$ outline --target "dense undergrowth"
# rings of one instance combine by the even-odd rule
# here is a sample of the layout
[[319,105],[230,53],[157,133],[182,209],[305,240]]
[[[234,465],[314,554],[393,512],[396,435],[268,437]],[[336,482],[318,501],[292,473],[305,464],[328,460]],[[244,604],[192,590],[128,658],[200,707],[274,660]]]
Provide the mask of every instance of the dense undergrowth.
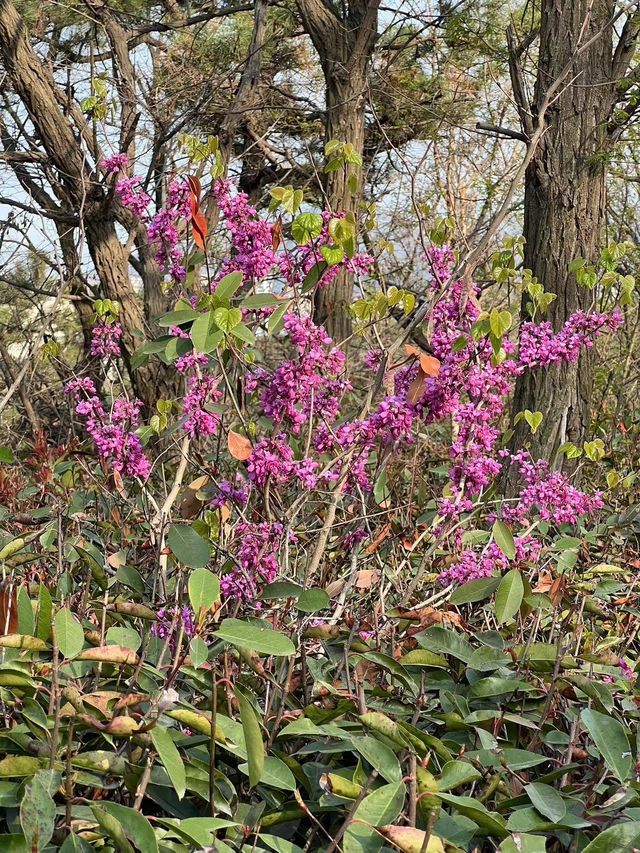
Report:
[[[623,324],[633,282],[616,270],[627,247],[608,247],[591,281],[595,310],[578,313],[557,331],[544,318],[552,296],[517,270],[515,240],[493,271],[529,295],[529,317],[520,324],[504,306],[484,311],[478,290],[456,279],[454,252],[434,245],[425,256],[425,304],[394,288],[364,292],[353,308],[360,338],[369,348],[363,363],[349,358],[309,318],[313,294],[344,267],[364,280],[373,260],[357,251],[350,218],[300,211],[301,197],[288,187],[274,192],[274,216],[262,219],[228,183],[218,181],[215,190],[229,244],[222,263],[203,229],[197,180],[176,179],[169,188],[167,207],[155,214],[122,155],[103,164],[123,205],[145,220],[176,293],[175,309],[158,320],[163,333],[141,344],[132,365],[120,358],[118,305],[98,302],[91,359],[70,376],[59,404],[73,413],[75,432],[58,445],[41,436],[33,447],[1,448],[0,487],[3,568],[0,761],[1,850],[252,851],[350,853],[467,851],[629,853],[640,844],[640,790],[637,777],[638,519],[633,463],[605,433],[580,447],[565,442],[555,459],[537,460],[509,445],[508,408],[514,378],[524,370],[552,370],[607,340]],[[125,372],[156,358],[175,369],[177,392],[148,413],[130,395]],[[409,343],[412,328],[424,330],[430,352]],[[545,413],[526,411],[520,414],[535,434]],[[70,372],[63,353],[50,347],[46,355]],[[406,317],[404,330],[388,319],[398,312]]]

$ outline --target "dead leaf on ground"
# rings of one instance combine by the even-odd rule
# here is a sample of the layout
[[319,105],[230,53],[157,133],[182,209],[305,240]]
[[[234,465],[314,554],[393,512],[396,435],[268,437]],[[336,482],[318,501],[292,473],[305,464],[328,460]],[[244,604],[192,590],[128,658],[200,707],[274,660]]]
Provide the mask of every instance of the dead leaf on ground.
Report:
[[354,583],[356,588],[362,590],[368,589],[373,586],[379,583],[381,575],[379,570],[373,569],[365,569],[357,571]]

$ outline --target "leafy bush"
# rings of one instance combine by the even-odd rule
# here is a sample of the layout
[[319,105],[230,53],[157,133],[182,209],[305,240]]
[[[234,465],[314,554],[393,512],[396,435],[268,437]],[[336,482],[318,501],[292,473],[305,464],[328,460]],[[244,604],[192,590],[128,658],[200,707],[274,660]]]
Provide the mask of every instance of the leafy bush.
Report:
[[[175,309],[157,320],[163,334],[142,343],[131,363],[121,357],[119,305],[98,301],[91,361],[65,384],[79,434],[67,447],[38,446],[30,455],[2,450],[3,572],[0,694],[3,704],[0,850],[215,850],[438,853],[457,850],[629,852],[640,844],[635,677],[637,598],[634,586],[636,515],[625,508],[628,474],[610,478],[617,512],[605,510],[605,495],[583,484],[599,478],[608,452],[603,440],[561,447],[557,459],[533,460],[524,447],[511,450],[503,427],[513,382],[524,370],[553,370],[622,325],[629,283],[610,275],[602,311],[577,313],[558,331],[542,318],[551,296],[525,274],[530,319],[517,326],[508,309],[482,310],[478,289],[456,278],[454,252],[443,246],[429,249],[427,302],[396,289],[364,294],[353,310],[361,337],[377,344],[355,366],[309,317],[314,293],[342,270],[363,277],[373,260],[356,250],[354,221],[341,215],[301,211],[302,195],[287,186],[273,193],[278,219],[264,220],[228,182],[216,180],[215,193],[229,243],[225,261],[214,267],[196,178],[174,178],[165,208],[149,215],[150,200],[120,154],[104,163],[122,204],[143,219],[176,294]],[[155,359],[174,368],[179,395],[158,400],[153,413],[131,398],[125,372]],[[431,351],[408,344],[402,328],[390,339],[388,317],[399,312],[412,329],[425,327]],[[564,457],[590,467],[582,486],[559,466]],[[521,416],[535,434],[545,413],[526,411]],[[430,451],[447,443],[446,464],[429,462]]]

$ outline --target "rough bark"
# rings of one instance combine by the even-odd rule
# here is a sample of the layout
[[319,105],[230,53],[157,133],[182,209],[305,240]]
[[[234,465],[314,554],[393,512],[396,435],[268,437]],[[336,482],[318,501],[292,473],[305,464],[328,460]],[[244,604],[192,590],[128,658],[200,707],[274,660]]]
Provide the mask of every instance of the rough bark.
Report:
[[[608,0],[542,0],[539,61],[532,113],[534,117],[549,87],[576,56],[566,83],[546,114],[546,127],[525,174],[525,265],[543,285],[557,296],[547,315],[558,331],[572,314],[591,305],[593,293],[578,284],[568,265],[578,256],[590,263],[597,262],[604,224],[606,198],[605,187],[606,156],[608,149],[607,121],[614,101],[612,19],[614,4]],[[518,448],[529,442],[533,456],[553,459],[558,447],[568,440],[580,445],[588,432],[593,381],[593,353],[586,353],[576,365],[562,364],[543,371],[527,372],[517,380],[514,402],[514,413],[527,409],[543,412],[544,419],[535,436],[530,435],[527,425],[522,421],[516,426],[512,445]],[[587,50],[575,56],[577,46],[599,33]]]
[[[312,41],[319,56],[325,79],[326,93],[325,141],[334,140],[352,144],[356,153],[362,158],[365,138],[365,113],[368,73],[377,32],[379,0],[353,0],[343,6],[343,14],[339,15],[335,6],[322,0],[297,0],[305,29]],[[342,270],[332,284],[317,291],[314,309],[316,321],[324,324],[335,341],[345,341],[351,335],[352,327],[350,309],[353,293],[353,277]],[[361,190],[352,193],[348,183],[348,170],[340,169],[327,174],[326,193],[331,210],[356,214]]]
[[[31,45],[25,23],[10,0],[0,0],[0,55],[14,91],[27,111],[32,124],[53,169],[57,180],[54,190],[64,212],[81,219],[95,271],[100,280],[105,296],[120,303],[125,363],[135,392],[150,410],[163,390],[170,393],[174,389],[165,387],[167,379],[161,366],[145,366],[132,371],[131,356],[142,340],[135,332],[144,332],[146,325],[144,313],[129,276],[129,259],[118,237],[116,229],[116,213],[113,200],[87,161],[82,141],[86,136],[86,123],[81,115],[74,124],[74,112],[66,110],[64,94],[59,90],[48,65],[39,59]],[[136,121],[133,71],[126,50],[125,32],[107,17],[106,7],[99,5],[99,10],[111,41],[115,57],[120,59],[118,83],[123,105],[122,147],[129,148]],[[78,269],[68,271],[72,278],[80,274]],[[46,199],[37,199],[47,208]]]

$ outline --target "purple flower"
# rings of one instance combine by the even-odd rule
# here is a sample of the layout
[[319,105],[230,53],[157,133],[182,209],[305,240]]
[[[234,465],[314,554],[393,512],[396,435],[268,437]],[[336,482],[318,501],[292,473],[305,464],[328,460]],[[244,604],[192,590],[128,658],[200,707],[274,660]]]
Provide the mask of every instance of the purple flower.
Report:
[[129,165],[128,156],[124,153],[120,153],[105,158],[100,161],[99,165],[106,173],[111,175],[126,171]]
[[108,359],[112,357],[116,357],[120,355],[120,349],[119,342],[122,336],[122,329],[119,323],[108,323],[101,319],[92,329],[92,338],[90,351],[92,356]]
[[116,184],[116,194],[123,206],[131,211],[140,218],[144,218],[151,200],[148,194],[142,189],[140,179],[135,176],[130,178],[122,178]]

